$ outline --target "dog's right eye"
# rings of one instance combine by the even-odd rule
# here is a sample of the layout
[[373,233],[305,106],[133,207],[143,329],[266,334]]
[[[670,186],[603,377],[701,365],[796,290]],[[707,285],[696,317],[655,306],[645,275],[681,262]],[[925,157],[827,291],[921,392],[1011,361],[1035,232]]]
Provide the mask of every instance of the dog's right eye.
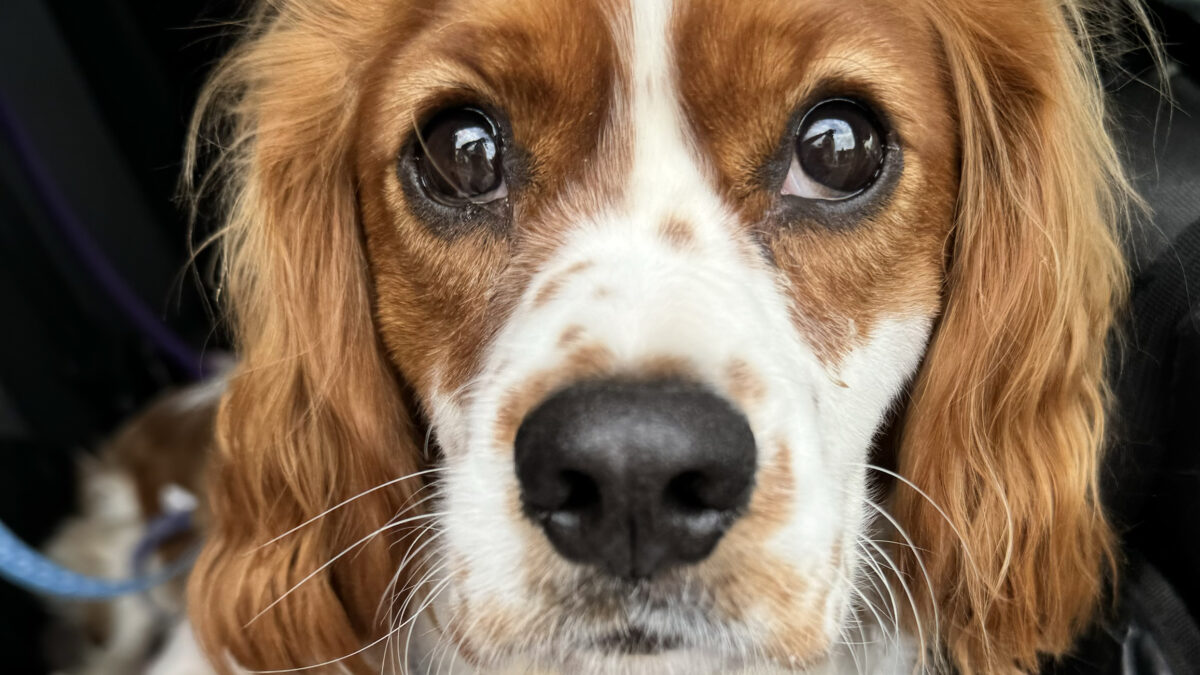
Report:
[[509,196],[503,169],[503,149],[497,127],[493,120],[479,109],[465,107],[443,110],[430,119],[420,131],[414,151],[417,172],[421,187],[428,197],[444,205],[455,207],[493,202]]

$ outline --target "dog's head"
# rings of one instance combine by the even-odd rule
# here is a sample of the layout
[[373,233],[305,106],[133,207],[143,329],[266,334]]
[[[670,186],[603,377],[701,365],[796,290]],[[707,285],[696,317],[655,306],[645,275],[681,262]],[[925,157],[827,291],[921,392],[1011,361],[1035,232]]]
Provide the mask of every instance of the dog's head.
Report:
[[966,673],[1034,667],[1039,655],[1062,653],[1093,611],[1110,558],[1110,533],[1096,499],[1096,467],[1104,421],[1104,341],[1125,280],[1113,229],[1125,185],[1108,139],[1080,7],[1070,2],[622,0],[281,0],[260,11],[208,91],[225,135],[229,215],[226,283],[243,360],[221,410],[211,492],[214,532],[192,580],[192,616],[208,649],[253,668],[283,668],[395,658],[410,637],[482,670],[520,663],[550,667],[804,668],[859,640],[858,622],[894,623]]

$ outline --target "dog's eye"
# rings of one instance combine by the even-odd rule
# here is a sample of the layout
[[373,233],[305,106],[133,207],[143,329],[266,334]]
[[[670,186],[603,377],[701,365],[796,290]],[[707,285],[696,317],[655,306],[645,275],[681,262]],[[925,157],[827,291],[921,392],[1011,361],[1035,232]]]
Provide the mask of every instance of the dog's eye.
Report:
[[417,140],[416,159],[418,173],[422,187],[430,198],[449,206],[489,203],[506,197],[509,193],[504,179],[502,149],[495,123],[485,113],[473,108],[452,108],[436,114],[423,128]]
[[783,194],[818,200],[838,200],[850,198],[864,191],[874,182],[883,167],[886,154],[885,135],[876,118],[867,108],[851,100],[833,99],[818,103],[805,115],[795,140],[795,148],[788,174],[782,189]]

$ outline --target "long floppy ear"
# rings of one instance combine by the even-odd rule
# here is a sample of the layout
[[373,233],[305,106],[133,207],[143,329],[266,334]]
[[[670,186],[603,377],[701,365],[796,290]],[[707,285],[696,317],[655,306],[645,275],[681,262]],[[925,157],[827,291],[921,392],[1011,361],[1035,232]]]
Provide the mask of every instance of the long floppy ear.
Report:
[[[914,593],[928,635],[938,625],[943,652],[964,675],[1036,670],[1040,656],[1063,654],[1099,609],[1106,581],[1115,573],[1114,538],[1098,500],[1097,486],[1106,417],[1105,343],[1128,283],[1117,234],[1132,196],[1106,129],[1103,97],[1079,7],[1069,2],[1023,0],[1010,3],[947,3],[935,17],[957,103],[961,149],[960,195],[949,260],[946,305],[903,423],[899,469],[924,495],[906,484],[897,486],[894,506],[928,570],[937,604],[924,593]],[[906,549],[900,567],[908,578],[924,582],[917,554]]]
[[[396,540],[393,532],[369,536],[409,504],[414,492],[406,483],[371,492],[275,541],[271,540],[346,499],[416,470],[419,457],[400,388],[376,338],[367,268],[358,221],[352,157],[356,81],[366,49],[356,32],[383,23],[378,16],[359,16],[381,3],[357,0],[272,3],[257,14],[243,43],[221,64],[202,101],[211,125],[197,121],[194,138],[205,128],[220,131],[228,214],[223,240],[224,285],[240,360],[217,418],[217,446],[208,481],[211,522],[207,543],[189,582],[189,611],[199,640],[218,667],[228,667],[228,658],[251,670],[307,667],[349,655],[385,632],[374,619],[397,562],[387,545]],[[338,664],[365,671],[362,661],[352,656]],[[321,567],[349,548],[349,553],[327,568]]]

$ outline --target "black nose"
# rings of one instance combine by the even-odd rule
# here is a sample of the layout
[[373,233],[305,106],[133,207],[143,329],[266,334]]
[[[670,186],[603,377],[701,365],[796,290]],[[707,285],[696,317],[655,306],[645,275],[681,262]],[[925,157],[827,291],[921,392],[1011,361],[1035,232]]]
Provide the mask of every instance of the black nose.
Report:
[[621,578],[645,578],[675,565],[697,562],[706,558],[749,500],[756,462],[755,441],[746,418],[727,401],[699,385],[680,380],[630,381],[606,380],[579,383],[551,396],[525,418],[515,439],[515,460],[526,515],[540,523],[552,544],[566,559],[596,565]]

